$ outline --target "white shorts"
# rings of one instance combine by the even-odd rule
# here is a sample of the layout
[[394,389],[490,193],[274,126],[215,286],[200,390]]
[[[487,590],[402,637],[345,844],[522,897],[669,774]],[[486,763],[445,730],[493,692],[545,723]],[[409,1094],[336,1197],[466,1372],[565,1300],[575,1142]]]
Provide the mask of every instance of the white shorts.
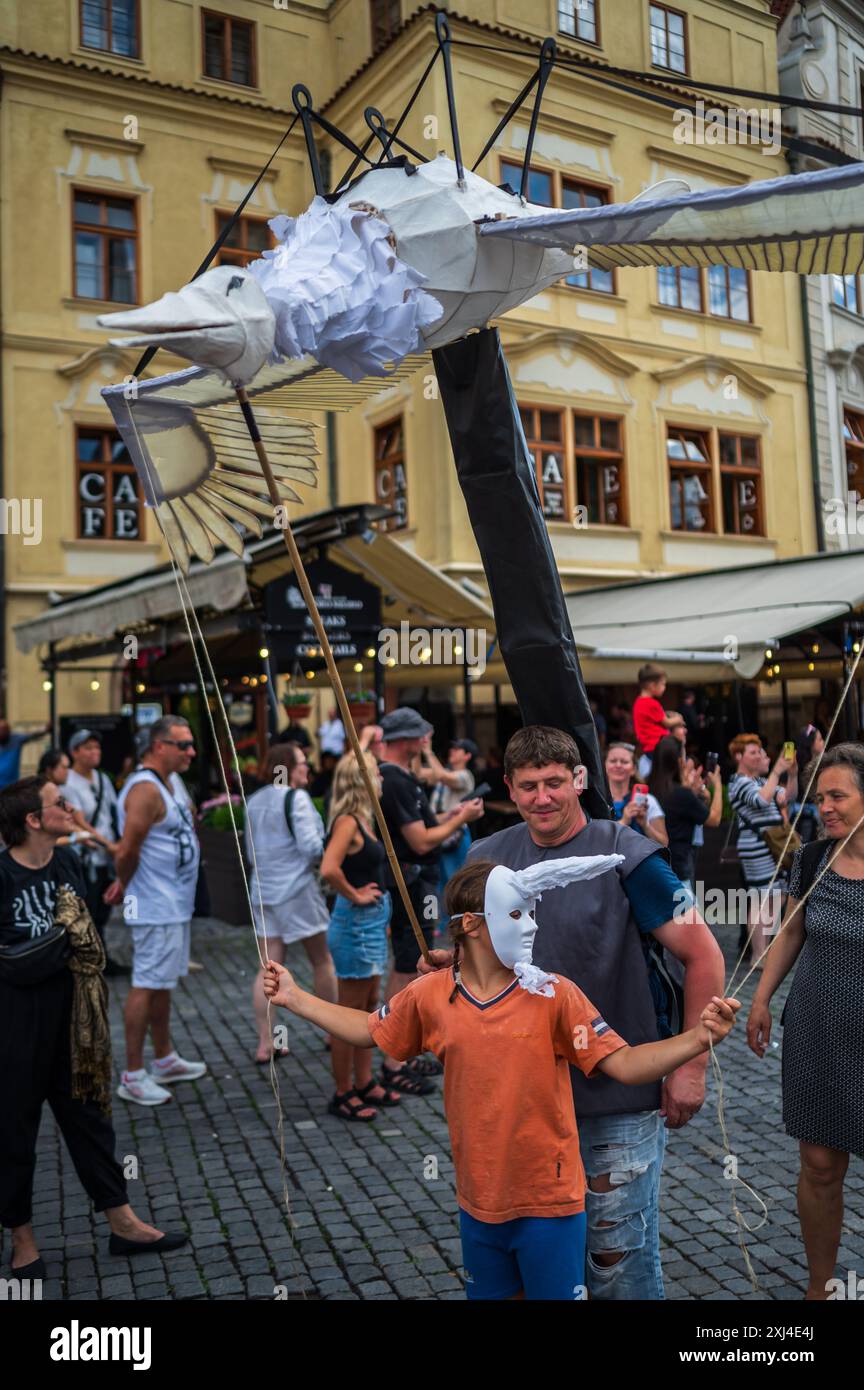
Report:
[[256,935],[260,938],[278,939],[288,945],[327,931],[329,926],[329,916],[322,900],[320,909],[317,903],[313,903],[310,910],[304,911],[305,903],[298,903],[298,899],[290,899],[280,904],[263,904],[264,919],[262,924],[260,905],[253,900],[253,917]]
[[158,925],[146,925],[136,924],[131,927],[133,953],[131,983],[132,987],[150,989],[175,989],[180,978],[188,974],[189,966],[191,929],[189,921]]

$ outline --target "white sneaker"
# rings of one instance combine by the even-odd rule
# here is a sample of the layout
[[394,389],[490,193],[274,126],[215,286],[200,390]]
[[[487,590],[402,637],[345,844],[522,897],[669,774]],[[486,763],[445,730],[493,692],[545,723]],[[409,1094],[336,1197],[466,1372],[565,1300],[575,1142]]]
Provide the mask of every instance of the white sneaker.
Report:
[[148,1073],[143,1072],[136,1074],[123,1073],[121,1083],[117,1091],[118,1096],[125,1100],[145,1106],[155,1106],[163,1104],[173,1099],[171,1092],[158,1085]]
[[188,1061],[176,1054],[172,1063],[169,1067],[162,1068],[155,1061],[151,1063],[149,1075],[160,1087],[177,1082],[197,1080],[205,1075],[208,1069],[205,1063]]

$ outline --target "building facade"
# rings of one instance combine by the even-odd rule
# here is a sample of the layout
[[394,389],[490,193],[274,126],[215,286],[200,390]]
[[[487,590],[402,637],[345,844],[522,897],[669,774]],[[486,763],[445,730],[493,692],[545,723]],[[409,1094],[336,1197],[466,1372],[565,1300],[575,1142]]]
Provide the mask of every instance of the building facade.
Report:
[[[812,408],[818,467],[821,522],[824,548],[830,551],[864,547],[864,276],[801,277],[812,362]],[[780,91],[785,95],[858,107],[864,106],[864,8],[853,0],[813,0],[791,7],[779,32]],[[860,117],[789,106],[784,109],[784,123],[797,134],[820,142],[857,160],[864,158],[864,120]],[[819,159],[812,156],[792,157],[795,171],[821,167]]]
[[[99,391],[133,372],[136,355],[109,347],[95,317],[129,303],[146,303],[187,281],[282,136],[293,114],[291,87],[302,80],[328,118],[359,142],[369,133],[362,114],[371,104],[393,121],[415,89],[434,48],[434,8],[380,0],[36,0],[2,8],[0,138],[2,170],[2,352],[4,545],[7,711],[15,723],[41,722],[46,701],[39,662],[16,655],[11,630],[51,600],[149,569],[166,556]],[[602,273],[574,266],[574,275],[507,317],[501,328],[559,570],[568,588],[801,555],[816,548],[804,335],[796,277],[710,269]],[[683,179],[694,191],[786,173],[785,159],[768,140],[712,144],[684,121],[676,100],[693,102],[688,76],[767,91],[776,85],[778,14],[767,0],[464,0],[450,16],[455,89],[465,159],[469,166],[536,64],[541,38],[553,33],[572,66],[556,68],[547,87],[531,162],[528,198],[557,207],[628,201],[664,179]],[[484,587],[482,571],[455,475],[431,366],[321,429],[322,479],[294,513],[365,500],[389,505],[392,536],[443,573]],[[240,264],[269,245],[268,217],[301,211],[314,193],[298,125],[260,183],[221,256]],[[430,75],[401,133],[422,152],[452,151],[441,64]],[[477,168],[492,183],[519,181],[530,112],[523,107]],[[60,707],[116,709],[119,680],[83,672],[65,677]],[[334,180],[351,158],[328,137],[320,146]],[[647,74],[621,91],[603,70],[612,64]],[[162,353],[150,372],[183,365]]]

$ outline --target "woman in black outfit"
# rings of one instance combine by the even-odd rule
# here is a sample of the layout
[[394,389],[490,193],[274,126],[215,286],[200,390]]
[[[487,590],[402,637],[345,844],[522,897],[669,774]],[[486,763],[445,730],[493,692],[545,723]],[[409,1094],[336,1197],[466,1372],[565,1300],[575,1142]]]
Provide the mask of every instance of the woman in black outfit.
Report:
[[[17,1278],[42,1279],[46,1273],[31,1223],[37,1139],[43,1104],[49,1103],[80,1180],[98,1212],[104,1211],[111,1230],[109,1254],[175,1250],[189,1239],[184,1235],[166,1235],[141,1221],[129,1205],[123,1173],[115,1157],[115,1137],[110,1118],[111,1055],[104,981],[104,950],[84,904],[84,883],[76,854],[55,844],[74,829],[72,810],[55,783],[43,777],[27,777],[0,791],[0,832],[7,848],[0,854],[0,1225],[12,1229],[12,1271]],[[53,930],[62,924],[67,934]]]
[[[333,775],[328,837],[321,865],[321,876],[337,893],[327,938],[338,981],[338,1004],[372,1012],[378,1003],[381,977],[386,969],[388,957],[388,930],[391,908],[390,895],[383,887],[387,862],[384,847],[375,837],[373,809],[354,753],[341,757]],[[355,1048],[335,1038],[331,1039],[331,1056],[336,1090],[327,1110],[345,1120],[367,1122],[376,1119],[377,1108],[398,1105],[398,1093],[372,1080],[372,1048]],[[364,752],[365,762],[380,791],[380,777],[374,757]]]
[[695,880],[695,853],[693,845],[693,832],[696,827],[706,824],[710,827],[719,824],[722,811],[722,783],[718,768],[708,774],[711,790],[710,799],[699,768],[688,765],[682,776],[681,742],[674,737],[666,736],[658,742],[652,756],[652,768],[648,786],[664,812],[672,869],[676,876],[692,890]]

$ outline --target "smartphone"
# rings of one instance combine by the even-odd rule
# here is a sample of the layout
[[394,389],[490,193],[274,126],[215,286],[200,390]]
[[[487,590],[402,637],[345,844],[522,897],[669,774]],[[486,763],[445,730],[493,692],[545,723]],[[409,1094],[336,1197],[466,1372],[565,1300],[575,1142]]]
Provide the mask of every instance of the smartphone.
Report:
[[460,803],[469,801],[478,798],[482,798],[488,796],[492,789],[488,782],[483,782],[472,790],[464,795],[460,799]]
[[648,785],[636,783],[633,787],[631,795],[631,800],[639,805],[646,805],[649,792]]
[[795,760],[795,745],[793,741],[785,741],[783,745],[783,755],[784,759],[791,761]]
[[717,768],[719,759],[719,754],[716,752],[709,751],[706,756],[705,767],[706,774],[710,774]]

